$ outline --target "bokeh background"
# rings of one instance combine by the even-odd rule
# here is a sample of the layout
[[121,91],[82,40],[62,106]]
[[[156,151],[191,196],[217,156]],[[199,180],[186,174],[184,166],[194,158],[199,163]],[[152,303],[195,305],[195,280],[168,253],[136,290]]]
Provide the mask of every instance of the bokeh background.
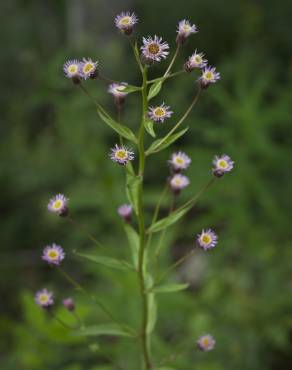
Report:
[[[193,247],[195,234],[203,227],[212,226],[220,235],[219,245],[211,254],[198,253],[177,271],[170,281],[189,281],[192,286],[185,292],[158,296],[159,310],[153,355],[158,360],[182,348],[186,351],[170,366],[177,369],[224,370],[289,370],[292,362],[292,282],[291,278],[292,240],[291,216],[292,94],[291,24],[292,6],[290,1],[218,0],[175,1],[159,0],[137,1],[81,0],[55,1],[11,0],[0,3],[2,52],[0,56],[1,98],[1,238],[0,367],[4,370],[116,370],[116,363],[129,370],[139,368],[139,356],[136,343],[126,339],[74,337],[35,305],[33,297],[36,290],[43,287],[55,290],[57,304],[56,313],[70,324],[74,320],[59,304],[62,298],[69,295],[76,299],[78,313],[89,324],[107,322],[97,307],[92,307],[53,269],[48,268],[40,259],[42,246],[54,242],[62,244],[68,255],[64,268],[102,299],[120,319],[135,325],[139,319],[139,302],[135,277],[75,258],[70,251],[76,248],[98,252],[81,231],[45,210],[50,195],[61,192],[70,198],[70,209],[75,218],[89,229],[107,248],[106,255],[127,258],[129,248],[115,208],[126,201],[123,170],[108,160],[108,150],[118,139],[100,120],[90,101],[62,75],[62,64],[67,59],[88,56],[99,60],[103,73],[114,79],[138,85],[140,76],[127,41],[113,26],[114,15],[129,8],[137,13],[140,20],[136,34],[138,41],[144,35],[159,34],[175,48],[175,29],[179,19],[188,18],[200,28],[184,47],[173,70],[179,70],[186,59],[196,48],[205,52],[209,61],[221,72],[222,80],[205,93],[185,124],[191,127],[187,136],[148,162],[146,173],[146,211],[149,218],[168,174],[166,162],[172,150],[183,150],[194,159],[188,173],[192,184],[181,196],[185,200],[209,180],[212,156],[225,151],[236,161],[236,169],[203,196],[198,205],[183,221],[167,232],[163,264],[168,265]],[[173,118],[157,128],[158,135],[165,133],[186,108],[195,92],[196,74],[168,81],[155,102],[165,101],[175,112]],[[123,121],[133,129],[137,127],[140,102],[132,93],[127,100]],[[195,350],[195,338],[208,331],[216,337],[217,345],[213,353],[203,354]],[[106,107],[114,112],[114,106],[103,82],[90,81],[87,86]],[[167,61],[152,68],[153,78],[158,77],[166,67]],[[167,212],[167,200],[162,208]]]

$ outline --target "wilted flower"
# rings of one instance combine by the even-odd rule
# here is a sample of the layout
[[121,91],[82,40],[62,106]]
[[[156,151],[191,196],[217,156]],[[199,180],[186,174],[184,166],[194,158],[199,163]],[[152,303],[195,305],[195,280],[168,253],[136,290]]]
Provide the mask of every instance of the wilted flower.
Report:
[[123,104],[128,93],[123,91],[127,86],[128,84],[124,82],[120,83],[113,83],[109,85],[108,92],[112,95],[113,95],[115,103],[119,106]]
[[63,300],[62,302],[64,307],[69,311],[74,311],[75,309],[75,304],[72,298],[69,297],[64,299]]
[[213,168],[213,173],[216,177],[220,177],[224,175],[224,173],[229,172],[233,169],[234,165],[234,163],[228,155],[222,154],[224,155],[219,156],[215,156],[213,162],[214,167]]
[[134,12],[132,14],[129,12],[123,12],[116,16],[115,20],[115,24],[116,26],[119,30],[127,35],[133,34],[132,33],[134,25],[138,22],[138,19]]
[[191,158],[187,156],[184,152],[179,151],[179,152],[174,153],[171,155],[171,159],[168,162],[174,172],[178,172],[180,171],[188,168],[191,162]]
[[170,107],[165,105],[163,102],[162,105],[154,107],[149,107],[148,114],[149,117],[156,122],[164,122],[164,120],[170,117],[173,113],[170,109]]
[[166,42],[162,42],[162,38],[155,35],[153,39],[150,35],[148,38],[143,37],[143,46],[141,46],[142,54],[144,61],[146,64],[150,64],[155,61],[160,63],[161,59],[165,59],[169,52],[168,53],[169,46]]
[[38,291],[35,296],[35,300],[36,304],[37,304],[44,308],[48,308],[54,304],[53,295],[53,293],[48,291],[47,289],[43,289],[39,291]]
[[118,213],[126,222],[130,222],[131,221],[132,213],[132,206],[129,204],[124,204],[118,208]]
[[89,78],[95,78],[97,75],[97,70],[98,62],[92,62],[94,61],[90,58],[83,58],[83,60],[79,65],[80,76],[85,80]]
[[76,60],[70,60],[65,62],[63,66],[63,70],[65,74],[65,76],[71,79],[75,83],[79,83],[80,81],[80,63],[79,61],[75,59]]
[[130,161],[134,159],[134,152],[127,150],[129,149],[125,146],[119,146],[116,144],[114,148],[111,149],[110,158],[114,161],[122,165],[124,165]]
[[201,233],[197,236],[197,246],[205,250],[211,249],[215,247],[218,241],[218,238],[215,232],[210,229],[205,230],[203,229]]
[[202,70],[202,74],[199,78],[199,81],[202,89],[203,88],[207,88],[211,83],[215,83],[216,81],[220,79],[220,73],[218,72],[216,72],[216,68],[214,67],[205,67],[203,71]]
[[68,213],[68,200],[63,194],[59,194],[50,199],[50,200],[48,204],[48,210],[61,216],[66,216]]
[[188,178],[188,177],[185,176],[180,174],[175,174],[170,180],[170,187],[174,194],[179,194],[182,189],[188,186],[190,182]]
[[202,53],[198,53],[196,49],[195,52],[191,55],[186,63],[185,62],[184,68],[187,72],[191,72],[192,71],[196,68],[202,68],[206,66],[207,65],[207,61],[208,60],[204,59],[204,54]]
[[183,19],[185,20],[183,20],[179,22],[177,32],[178,34],[176,39],[177,43],[184,43],[187,38],[188,37],[192,34],[198,32],[196,27],[195,24],[191,25],[191,23],[187,20]]
[[215,339],[209,334],[208,334],[201,336],[197,341],[197,345],[200,350],[203,351],[210,351],[214,349],[215,345]]
[[65,254],[63,248],[53,243],[52,245],[48,246],[45,247],[43,251],[42,259],[48,262],[49,264],[54,265],[60,265],[61,261],[65,258]]

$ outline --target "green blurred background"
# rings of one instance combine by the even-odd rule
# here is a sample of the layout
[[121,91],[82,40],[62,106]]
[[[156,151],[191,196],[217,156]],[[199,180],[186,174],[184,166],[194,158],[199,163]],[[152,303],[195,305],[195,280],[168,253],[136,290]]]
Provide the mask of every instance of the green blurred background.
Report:
[[[140,368],[136,343],[126,339],[73,337],[35,305],[33,297],[36,290],[43,287],[53,289],[57,298],[57,314],[69,323],[74,321],[59,305],[62,298],[71,294],[77,302],[77,311],[88,324],[107,322],[102,313],[74,291],[58,272],[47,267],[40,259],[43,246],[55,242],[63,246],[68,256],[64,268],[98,295],[124,322],[138,324],[140,308],[135,277],[74,258],[71,251],[76,248],[96,251],[80,231],[46,211],[48,198],[59,191],[69,197],[72,214],[106,245],[108,256],[128,256],[128,247],[121,222],[116,215],[116,208],[125,201],[123,170],[108,160],[108,150],[118,139],[100,120],[89,100],[62,75],[62,64],[67,59],[88,56],[99,60],[104,73],[114,79],[138,85],[140,77],[127,41],[113,26],[114,15],[124,10],[134,10],[140,19],[136,34],[138,41],[144,35],[160,35],[175,48],[175,29],[179,19],[188,18],[200,28],[184,47],[174,69],[178,70],[189,55],[196,49],[205,52],[210,63],[221,72],[222,80],[205,92],[186,123],[190,128],[189,134],[148,162],[146,172],[146,210],[149,218],[168,174],[166,162],[173,149],[185,151],[193,160],[188,173],[192,184],[181,196],[186,199],[208,181],[212,157],[217,153],[228,153],[236,163],[235,171],[221,180],[201,200],[198,205],[184,220],[168,232],[163,261],[165,267],[194,246],[194,237],[202,227],[210,226],[219,232],[220,243],[212,253],[196,253],[194,258],[183,265],[170,280],[191,282],[191,287],[186,292],[160,296],[157,329],[153,344],[153,356],[158,360],[182,347],[186,350],[171,366],[181,369],[220,370],[291,370],[292,354],[291,205],[292,104],[291,1],[213,0],[181,1],[158,0],[138,1],[77,0],[57,1],[9,0],[0,3],[2,51],[0,57],[1,93],[1,238],[0,367],[4,370],[101,370],[116,369],[111,360],[128,370]],[[195,92],[195,74],[168,81],[155,102],[165,101],[175,112],[173,118],[157,128],[158,135],[163,135],[187,107]],[[213,353],[203,354],[195,351],[195,338],[208,331],[216,337],[217,345]],[[127,99],[124,121],[133,129],[137,126],[140,102],[132,93]],[[103,82],[89,81],[89,88],[108,109],[115,110]],[[152,77],[158,77],[166,68],[167,61],[152,68]]]

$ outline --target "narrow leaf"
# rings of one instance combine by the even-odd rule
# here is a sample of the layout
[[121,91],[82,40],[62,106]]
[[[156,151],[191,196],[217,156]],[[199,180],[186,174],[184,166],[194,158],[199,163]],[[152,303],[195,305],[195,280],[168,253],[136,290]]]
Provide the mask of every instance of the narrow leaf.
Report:
[[103,324],[101,325],[97,325],[85,327],[75,331],[74,334],[78,336],[99,336],[103,335],[114,336],[127,336],[129,337],[134,336],[122,327],[116,324]]
[[153,127],[154,123],[152,120],[148,119],[144,120],[144,126],[146,130],[151,136],[155,138],[156,136],[155,132]]
[[138,261],[139,241],[139,236],[135,229],[130,225],[125,223],[124,227],[126,232],[129,243],[129,244],[131,251],[133,263],[135,267],[136,269],[138,265]]
[[97,111],[99,115],[103,121],[120,135],[125,138],[133,142],[137,142],[136,138],[134,134],[129,128],[125,126],[120,124],[107,115],[103,112],[102,112],[98,109]]
[[149,155],[160,151],[166,148],[177,140],[187,132],[189,128],[188,127],[172,135],[165,139],[163,138],[157,140],[153,142],[147,150],[145,155]]
[[117,89],[122,92],[130,93],[138,91],[142,90],[141,89],[141,87],[134,86],[130,85],[126,85],[128,86],[123,87],[121,90]]
[[138,195],[139,185],[141,181],[141,178],[135,175],[131,163],[127,164],[126,187],[126,193],[129,201],[133,207],[136,214],[138,213]]
[[148,101],[155,97],[160,91],[162,86],[162,81],[158,81],[158,82],[152,84],[152,85],[149,90],[148,97]]
[[[148,334],[152,332],[154,330],[157,318],[157,306],[155,296],[156,295],[152,292],[151,292],[147,294],[148,300],[147,299],[148,307],[148,321],[146,331]],[[149,273],[146,276],[146,288],[148,288],[153,285],[153,279]]]
[[168,293],[180,291],[188,288],[189,284],[183,283],[181,284],[169,284],[157,286],[150,290],[153,292],[158,293]]
[[133,270],[132,266],[127,262],[123,260],[119,260],[109,257],[97,255],[81,253],[76,253],[76,255],[87,259],[91,261],[102,265],[111,268],[121,270]]

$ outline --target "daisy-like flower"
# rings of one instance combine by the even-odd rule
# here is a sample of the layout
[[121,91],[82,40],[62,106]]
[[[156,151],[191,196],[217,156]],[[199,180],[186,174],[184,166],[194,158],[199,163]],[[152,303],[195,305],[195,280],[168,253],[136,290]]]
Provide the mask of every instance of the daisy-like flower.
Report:
[[128,163],[130,161],[134,159],[134,152],[130,151],[126,146],[120,146],[116,144],[114,148],[111,149],[110,158],[114,161],[122,165],[124,165]]
[[123,82],[119,83],[114,83],[110,84],[108,88],[108,92],[114,97],[115,104],[118,106],[120,106],[124,103],[125,99],[125,98],[128,94],[128,93],[123,91],[127,86],[128,85],[126,82]]
[[57,194],[57,195],[51,198],[49,202],[47,207],[50,212],[58,214],[60,216],[64,216],[68,215],[69,210],[68,209],[68,199],[62,194]]
[[166,58],[169,53],[168,51],[169,47],[168,43],[164,42],[162,42],[162,38],[155,35],[153,39],[150,35],[148,38],[143,37],[143,46],[141,46],[142,53],[143,59],[146,64],[150,64],[156,61],[156,62],[160,62],[161,60]]
[[185,176],[180,174],[176,174],[169,180],[170,187],[174,194],[178,195],[182,189],[183,189],[188,186],[190,182],[188,178],[188,177]]
[[218,241],[218,238],[216,234],[213,230],[209,229],[205,230],[203,229],[201,233],[197,235],[197,243],[198,247],[203,248],[201,249],[207,250],[211,249],[215,247]]
[[129,204],[123,204],[125,205],[121,205],[118,209],[118,215],[124,219],[124,221],[129,222],[131,221],[132,213],[132,206]]
[[173,113],[170,109],[170,107],[165,105],[163,102],[161,105],[153,107],[149,107],[148,114],[149,118],[156,122],[161,123],[159,122],[164,122],[165,119],[170,118]]
[[194,70],[196,68],[202,68],[206,66],[207,65],[207,61],[208,60],[204,59],[204,54],[202,53],[197,52],[197,50],[195,50],[195,52],[191,55],[186,63],[185,62],[184,69],[187,71],[185,72],[190,72]]
[[176,39],[177,43],[183,44],[185,41],[190,35],[198,32],[195,24],[191,25],[191,23],[187,20],[183,19],[185,20],[183,20],[179,22],[177,32],[178,34]]
[[202,74],[199,78],[199,81],[202,89],[207,88],[210,84],[214,83],[221,78],[219,72],[216,72],[216,68],[214,67],[205,67],[202,72]]
[[131,35],[132,34],[134,25],[138,22],[138,19],[134,12],[132,14],[129,12],[123,12],[121,13],[115,17],[115,24],[118,29],[122,32],[127,35]]
[[53,244],[44,248],[42,258],[43,260],[48,262],[51,265],[60,265],[61,261],[65,258],[65,254],[63,248],[53,243]]
[[179,151],[179,152],[174,153],[171,155],[171,159],[167,162],[170,164],[171,168],[174,172],[179,172],[188,168],[191,162],[191,158],[187,156],[184,152]]
[[48,308],[54,304],[53,295],[54,294],[46,289],[41,289],[43,290],[38,291],[35,296],[35,303],[44,308]]
[[64,299],[63,300],[62,302],[64,307],[69,311],[74,311],[75,309],[75,304],[72,298],[69,297]]
[[210,351],[214,349],[216,343],[214,337],[209,334],[208,334],[201,336],[197,341],[197,345],[200,350],[206,352],[206,351]]
[[97,60],[95,63],[91,58],[83,58],[83,60],[79,65],[79,72],[81,77],[86,80],[86,79],[90,78],[94,79],[97,75],[97,68],[98,64]]
[[216,177],[220,177],[224,175],[226,172],[230,172],[233,168],[234,167],[234,163],[228,155],[224,154],[220,156],[218,156],[216,155],[213,160],[213,165],[214,165],[213,169],[213,173]]
[[80,63],[78,60],[74,59],[75,60],[69,60],[65,62],[63,66],[63,70],[65,74],[66,77],[71,79],[74,83],[79,83],[80,81]]

